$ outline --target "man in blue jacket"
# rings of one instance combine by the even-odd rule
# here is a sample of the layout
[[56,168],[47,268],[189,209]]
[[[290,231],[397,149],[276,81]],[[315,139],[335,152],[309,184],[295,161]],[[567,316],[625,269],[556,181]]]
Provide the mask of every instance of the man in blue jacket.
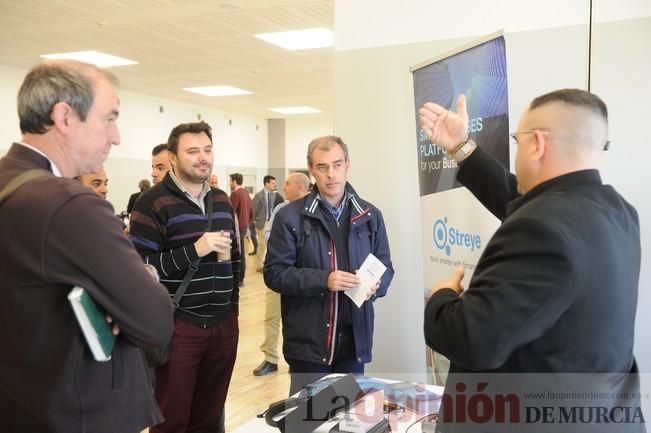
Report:
[[[281,312],[283,327],[283,352],[290,369],[291,382],[290,394],[297,392],[304,386],[330,373],[364,373],[364,364],[371,361],[374,314],[373,303],[377,298],[385,295],[394,273],[391,262],[387,236],[381,212],[370,203],[361,199],[346,179],[350,165],[347,146],[339,137],[325,136],[313,140],[309,145],[307,155],[308,167],[316,182],[313,191],[305,197],[291,203],[277,213],[270,237],[264,268],[264,279],[268,287],[281,294]],[[380,281],[367,293],[367,297],[359,309],[344,292],[358,286],[360,281],[355,274],[370,252],[388,267]]]

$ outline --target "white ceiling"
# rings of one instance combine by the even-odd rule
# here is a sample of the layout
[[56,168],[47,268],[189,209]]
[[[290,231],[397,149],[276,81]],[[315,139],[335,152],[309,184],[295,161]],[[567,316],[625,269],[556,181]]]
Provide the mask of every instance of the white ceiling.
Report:
[[[96,50],[138,61],[137,65],[110,68],[119,78],[123,89],[162,98],[168,98],[214,108],[229,112],[269,118],[286,117],[269,111],[270,107],[307,105],[319,109],[331,117],[334,106],[333,75],[334,49],[326,48],[291,52],[256,39],[253,34],[316,27],[333,28],[334,0],[19,0],[0,0],[0,64],[25,69],[39,62],[41,54],[88,50]],[[209,97],[185,92],[182,87],[229,85],[252,91],[252,95]]]

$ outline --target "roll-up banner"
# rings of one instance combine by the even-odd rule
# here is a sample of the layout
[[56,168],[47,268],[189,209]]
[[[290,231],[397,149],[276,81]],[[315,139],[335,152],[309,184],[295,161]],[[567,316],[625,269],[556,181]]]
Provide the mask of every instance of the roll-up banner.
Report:
[[[509,168],[509,135],[507,73],[504,36],[497,32],[444,55],[418,64],[410,68],[413,74],[417,143],[422,234],[422,255],[426,297],[433,283],[449,277],[457,266],[465,267],[465,276],[462,284],[467,287],[484,246],[499,225],[499,221],[491,214],[463,187],[456,180],[457,164],[446,152],[431,142],[420,128],[417,111],[427,102],[434,102],[455,112],[458,95],[465,94],[469,119],[468,129],[471,139]],[[432,382],[444,382],[448,364],[445,359],[428,351],[428,367],[433,368]]]

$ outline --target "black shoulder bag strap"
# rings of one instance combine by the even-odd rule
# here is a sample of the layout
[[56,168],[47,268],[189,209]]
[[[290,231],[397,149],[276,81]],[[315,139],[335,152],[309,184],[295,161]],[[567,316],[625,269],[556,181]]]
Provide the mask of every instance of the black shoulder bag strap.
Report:
[[19,188],[26,183],[34,179],[35,179],[53,174],[49,171],[44,169],[33,169],[22,172],[18,175],[9,181],[6,185],[0,192],[0,205],[7,199]]
[[[198,269],[201,258],[194,261],[190,264],[186,273],[181,283],[177,289],[174,295],[173,299],[173,303],[177,309],[178,308],[182,297],[186,291],[191,281],[194,274]],[[206,214],[208,221],[206,232],[210,232],[212,225],[213,199],[212,190],[207,193],[208,202],[206,206]]]

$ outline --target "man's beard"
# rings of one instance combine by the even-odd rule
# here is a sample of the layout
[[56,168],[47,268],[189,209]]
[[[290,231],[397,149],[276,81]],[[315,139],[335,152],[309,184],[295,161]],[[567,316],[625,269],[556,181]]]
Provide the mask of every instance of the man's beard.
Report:
[[176,173],[180,179],[188,181],[195,184],[205,183],[209,177],[211,173],[211,167],[207,165],[207,171],[205,175],[197,175],[190,171],[186,170],[180,165],[176,167]]

